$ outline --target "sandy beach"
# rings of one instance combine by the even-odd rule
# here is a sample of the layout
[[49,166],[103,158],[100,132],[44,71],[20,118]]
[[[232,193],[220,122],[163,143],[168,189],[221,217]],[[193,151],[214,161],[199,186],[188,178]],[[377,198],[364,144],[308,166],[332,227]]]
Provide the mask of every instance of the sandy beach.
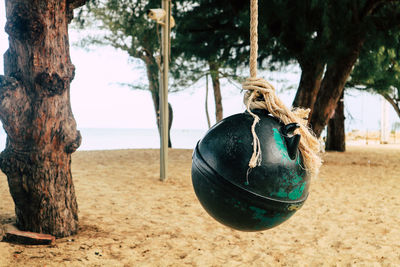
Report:
[[[319,178],[312,181],[310,196],[304,206],[289,220],[276,228],[261,232],[249,233],[232,230],[214,221],[202,208],[196,198],[191,183],[191,150],[179,150],[173,149],[169,151],[169,179],[164,182],[159,182],[159,150],[80,151],[73,154],[72,170],[79,206],[80,230],[77,235],[57,240],[54,246],[27,246],[0,242],[0,266],[350,266],[400,266],[400,145],[380,145],[358,146],[353,145],[344,153],[327,153],[323,154],[324,163]],[[9,194],[6,176],[0,174],[0,221],[2,225],[15,221],[13,202]]]

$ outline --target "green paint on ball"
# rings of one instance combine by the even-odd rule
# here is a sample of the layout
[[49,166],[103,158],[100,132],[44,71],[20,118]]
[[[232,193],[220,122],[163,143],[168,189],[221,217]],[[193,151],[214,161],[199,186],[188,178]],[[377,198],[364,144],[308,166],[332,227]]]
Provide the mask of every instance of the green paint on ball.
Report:
[[278,213],[274,214],[274,217],[268,216],[267,217],[266,210],[252,206],[248,208],[253,211],[253,219],[257,220],[260,222],[257,224],[261,227],[268,225],[271,227],[272,227],[277,224],[282,222],[283,221],[282,216],[282,214]]
[[[284,165],[287,161],[291,161],[291,160],[288,154],[287,148],[284,142],[285,142],[280,133],[278,129],[274,128],[273,131],[274,138],[276,145],[282,156]],[[296,159],[296,163],[297,165],[301,165],[301,160],[299,155]]]
[[286,145],[284,144],[284,140],[283,140],[281,135],[278,129],[274,128],[273,131],[275,143],[276,143],[277,147],[280,152],[283,159],[283,162],[284,164],[291,160],[290,159],[290,158],[287,151]]
[[302,185],[295,188],[288,194],[289,199],[294,200],[299,199],[302,195],[306,184],[304,182]]
[[273,194],[277,197],[282,198],[288,198],[292,200],[296,200],[300,198],[302,195],[304,191],[306,184],[306,182],[295,181],[299,178],[301,179],[302,178],[297,175],[295,179],[290,179],[286,177],[285,182],[283,185],[285,187],[289,187],[289,186],[293,188],[291,191],[287,191],[283,189],[285,188],[280,187],[278,192],[274,192]]
[[232,202],[234,207],[239,209],[243,209],[242,208],[241,202],[236,199],[237,198],[232,198],[231,201]]
[[284,190],[282,189],[284,188],[279,188],[279,191],[275,193],[276,196],[282,198],[286,198],[288,197],[288,193]]
[[[285,175],[282,180],[282,186],[279,191],[274,193],[275,196],[281,198],[288,198],[292,200],[299,199],[302,195],[304,191],[306,184],[303,179],[296,170],[289,170],[289,173]],[[281,154],[282,158],[282,162],[284,165],[291,161],[291,160],[288,154],[284,139],[282,137],[278,129],[274,128],[273,131],[273,135],[277,148]],[[299,155],[296,159],[296,165],[301,165],[301,160]],[[285,190],[285,188],[292,188],[291,191]]]

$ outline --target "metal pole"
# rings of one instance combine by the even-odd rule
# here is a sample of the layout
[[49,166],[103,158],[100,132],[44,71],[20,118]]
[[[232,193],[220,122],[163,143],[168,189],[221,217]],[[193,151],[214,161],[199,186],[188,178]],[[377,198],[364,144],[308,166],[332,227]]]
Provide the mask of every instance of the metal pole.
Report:
[[381,98],[381,120],[380,139],[380,143],[383,144],[387,144],[389,141],[390,132],[389,128],[388,109],[388,104],[386,100],[382,97]]
[[160,87],[161,90],[159,95],[160,99],[160,124],[161,128],[160,145],[160,180],[163,181],[167,179],[168,161],[168,108],[168,83],[169,61],[169,54],[170,32],[170,0],[162,0],[162,8],[166,11],[166,15],[162,29],[162,83]]

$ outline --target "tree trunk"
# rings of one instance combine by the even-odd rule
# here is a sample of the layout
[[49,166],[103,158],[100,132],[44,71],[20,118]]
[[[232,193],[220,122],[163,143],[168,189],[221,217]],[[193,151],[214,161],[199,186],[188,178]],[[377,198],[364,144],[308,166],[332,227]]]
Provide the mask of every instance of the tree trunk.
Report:
[[207,122],[208,128],[211,128],[211,124],[210,119],[208,108],[208,91],[209,93],[208,73],[206,76],[206,88],[205,105],[205,111]]
[[172,106],[168,101],[168,110],[169,114],[168,125],[168,147],[171,148],[172,148],[171,135],[171,133],[170,135],[173,119],[173,111]]
[[353,45],[349,52],[337,58],[335,61],[328,65],[317,96],[311,116],[310,125],[318,138],[327,124],[335,109],[338,101],[342,93],[346,82],[359,55],[360,50],[363,44],[364,39],[359,37],[358,39],[354,41]]
[[310,108],[312,111],[319,89],[320,89],[321,81],[324,69],[324,64],[317,62],[312,62],[310,63],[300,63],[301,71],[302,69],[301,77],[298,89],[294,100],[292,106],[295,107]]
[[10,192],[14,201],[18,229],[49,234],[59,237],[70,236],[78,231],[78,210],[71,172],[71,154],[79,147],[81,140],[70,106],[70,84],[74,76],[75,69],[70,60],[68,34],[68,24],[72,18],[72,9],[82,5],[85,1],[50,0],[46,1],[16,0],[6,0],[6,9],[7,21],[5,29],[9,36],[9,48],[4,56],[4,64],[5,76],[0,76],[0,117],[7,135],[6,149],[0,154],[0,168],[7,176]]
[[215,108],[216,122],[219,122],[223,117],[222,97],[220,88],[219,73],[219,67],[217,63],[213,62],[209,62],[210,72],[211,72],[211,76],[213,87],[215,104]]
[[[159,94],[153,93],[152,92],[152,97],[155,110],[156,114],[157,125],[160,137],[161,135],[160,116]],[[173,118],[173,111],[172,106],[169,102],[168,105],[169,116],[168,125],[168,147],[172,149],[172,145],[170,131],[172,126]]]
[[399,118],[400,118],[400,99],[396,99],[393,97],[392,97],[388,94],[382,94],[383,97],[388,101],[395,111]]
[[341,97],[337,104],[333,117],[329,120],[327,130],[327,137],[325,150],[330,151],[334,151],[345,152],[345,127],[344,104],[344,93],[343,91]]
[[[159,69],[155,59],[152,56],[148,55],[143,58],[145,62],[147,71],[147,75],[149,83],[149,90],[151,93],[154,107],[156,115],[156,121],[160,137],[161,136],[160,121],[160,112],[159,89]],[[172,126],[173,118],[173,112],[172,105],[168,103],[169,116],[168,135],[168,147],[171,148],[172,146],[170,131]]]

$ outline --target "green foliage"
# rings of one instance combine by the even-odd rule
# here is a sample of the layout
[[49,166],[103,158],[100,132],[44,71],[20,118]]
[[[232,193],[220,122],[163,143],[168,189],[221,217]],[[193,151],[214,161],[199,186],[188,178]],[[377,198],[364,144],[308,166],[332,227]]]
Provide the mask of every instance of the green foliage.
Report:
[[[400,23],[400,1],[380,0],[306,0],[302,1],[282,0],[259,0],[259,63],[272,70],[288,64],[299,63],[302,69],[317,62],[326,65],[352,50],[353,41],[363,35],[368,45],[370,39],[376,39],[378,44],[389,30],[398,31]],[[172,31],[172,58],[171,71],[175,80],[174,89],[186,87],[202,78],[209,70],[209,62],[218,63],[221,77],[239,79],[244,66],[249,62],[249,1],[207,0],[175,0],[173,4],[173,15],[177,25]],[[80,25],[99,29],[100,34],[89,37],[81,42],[81,46],[98,45],[109,45],[127,52],[131,57],[138,58],[148,63],[149,58],[154,64],[159,52],[159,36],[156,24],[146,18],[146,10],[159,7],[161,1],[123,0],[90,0],[86,6],[79,11],[76,21]],[[371,53],[381,46],[375,44],[370,46]],[[388,82],[387,77],[380,79]]]
[[[177,59],[172,67],[172,72],[174,77],[181,81],[176,86],[188,86],[202,78],[208,73],[212,75],[216,75],[220,78],[224,78],[240,80],[239,76],[240,68],[244,66],[244,62],[248,59],[248,9],[245,1],[238,1],[236,6],[227,0],[218,1],[206,0],[194,1],[178,0],[173,2],[175,3],[175,10],[174,15],[176,23],[176,34],[172,46],[172,56]],[[217,65],[217,73],[210,73],[210,65]]]
[[366,43],[358,61],[352,73],[351,78],[347,85],[349,87],[367,91],[379,94],[386,98],[396,111],[400,118],[400,35],[400,31],[398,29],[389,31],[385,36],[377,36]]
[[322,14],[320,1],[313,1],[318,3],[311,4],[312,1],[295,1],[261,0],[259,7],[259,25],[260,45],[259,54],[262,61],[267,60],[269,65],[270,63],[290,64],[308,57],[312,54],[315,58],[325,54],[325,52],[319,44],[323,42],[322,37],[322,32],[321,20]]
[[260,51],[264,60],[269,58],[274,62],[292,63],[296,61],[300,63],[312,61],[322,61],[327,63],[347,53],[351,47],[351,43],[361,35],[373,36],[399,24],[399,2],[392,1],[344,0],[308,0],[302,1],[280,0],[260,0],[260,32],[262,36]]
[[372,45],[366,46],[363,50],[359,59],[353,71],[349,85],[358,86],[356,85],[364,86],[365,89],[380,93],[386,93],[391,91],[391,87],[400,88],[400,32],[395,32],[391,31],[384,40],[377,40]]
[[177,24],[176,35],[176,43],[174,50],[178,56],[183,52],[186,58],[196,58],[214,62],[235,59],[238,55],[232,50],[236,47],[242,47],[245,40],[240,34],[245,21],[248,21],[248,12],[240,12],[241,10],[232,6],[229,1],[216,1],[204,0],[202,1],[196,1],[196,5],[193,5],[191,9],[184,12],[177,12],[176,17]]
[[146,11],[149,9],[159,5],[159,1],[151,0],[152,1],[130,0],[114,0],[102,1],[90,1],[86,7],[82,8],[78,13],[77,22],[82,26],[86,26],[89,22],[89,26],[94,26],[98,29],[107,33],[96,38],[97,44],[110,45],[128,52],[130,56],[136,57],[140,58],[141,54],[146,50],[155,51],[158,45],[157,43],[156,24],[146,18]]
[[[79,44],[82,47],[99,46],[97,45],[111,46],[117,49],[127,52],[130,57],[139,59],[143,61],[148,69],[152,74],[153,78],[148,75],[149,83],[153,83],[154,88],[148,88],[152,91],[156,90],[158,95],[158,84],[157,80],[158,74],[157,58],[160,54],[159,48],[160,46],[158,25],[154,22],[148,19],[146,15],[149,8],[156,8],[160,5],[160,1],[150,0],[145,1],[139,0],[90,0],[85,7],[81,8],[78,12],[75,21],[77,26],[94,30],[96,34],[92,34],[82,40]],[[133,88],[137,88],[137,85],[132,85]]]
[[[160,127],[160,108],[159,93],[160,53],[160,32],[159,25],[147,18],[147,10],[159,7],[161,1],[149,0],[145,1],[141,0],[89,0],[86,6],[81,9],[77,14],[75,21],[78,27],[88,27],[97,34],[93,34],[79,42],[82,47],[105,45],[127,52],[130,57],[141,60],[144,64],[146,69],[148,84],[147,89],[151,94],[156,114],[157,122],[157,126]],[[136,82],[129,84],[121,84],[129,87],[133,89],[143,89],[145,88]],[[168,102],[169,118],[169,131],[172,123],[172,107]],[[170,135],[168,133],[168,146],[171,147]]]

